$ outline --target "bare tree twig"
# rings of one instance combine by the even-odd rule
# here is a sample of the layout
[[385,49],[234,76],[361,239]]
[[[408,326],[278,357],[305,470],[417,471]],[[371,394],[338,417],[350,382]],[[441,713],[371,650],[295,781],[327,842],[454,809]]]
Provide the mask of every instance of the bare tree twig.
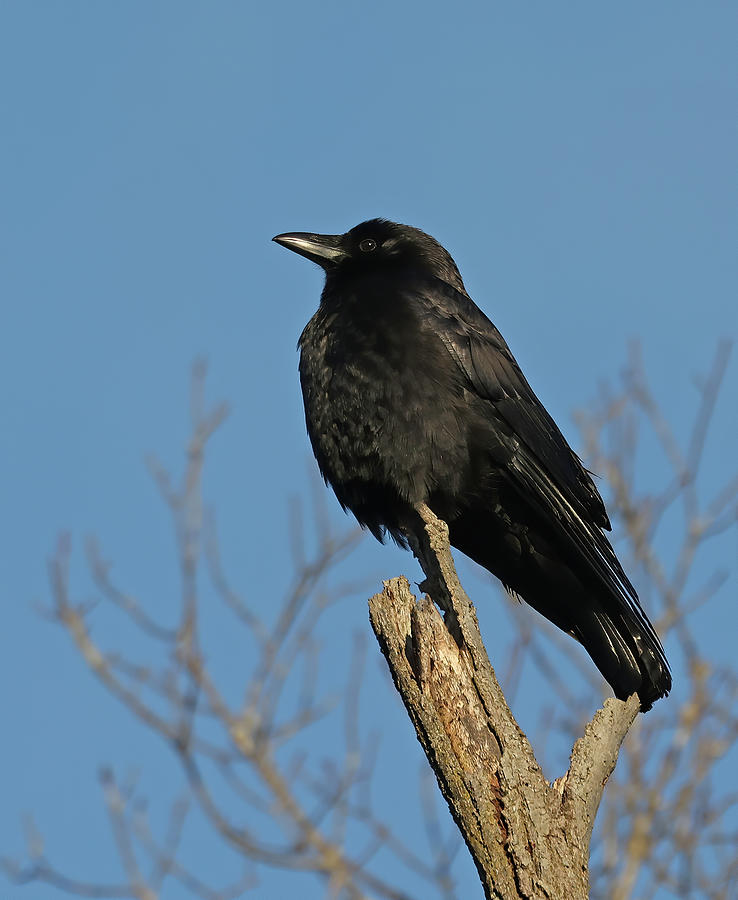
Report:
[[[474,610],[456,577],[443,524],[422,508],[415,550],[427,575],[424,586],[444,615],[427,599],[416,600],[403,580],[391,580],[371,602],[373,623],[434,770],[479,868],[488,897],[585,897],[590,834],[600,800],[590,873],[592,898],[643,900],[669,895],[710,900],[731,900],[738,872],[735,820],[738,792],[726,788],[724,759],[738,747],[738,677],[733,660],[718,660],[690,626],[697,615],[715,615],[735,574],[735,561],[701,563],[707,541],[720,548],[738,519],[738,474],[711,472],[709,496],[702,475],[727,369],[728,348],[721,346],[698,389],[696,411],[688,434],[668,420],[647,381],[641,353],[634,347],[622,381],[603,387],[597,406],[580,419],[589,466],[606,476],[621,540],[618,545],[678,664],[674,694],[629,731],[613,773],[621,741],[636,714],[637,702],[607,701],[585,728],[588,712],[602,697],[602,679],[570,652],[570,641],[507,603],[519,632],[504,660],[509,700],[530,670],[539,670],[556,702],[542,702],[537,747],[563,761],[563,751],[574,744],[568,771],[550,785],[507,707],[482,644]],[[154,606],[127,591],[93,541],[86,548],[96,598],[73,600],[70,572],[71,539],[63,535],[49,569],[53,605],[49,617],[64,627],[91,672],[137,721],[168,746],[181,767],[185,797],[172,803],[162,838],[155,835],[132,787],[104,772],[102,786],[123,880],[97,884],[69,876],[49,861],[36,828],[27,826],[26,862],[0,861],[12,883],[41,882],[73,896],[149,900],[186,892],[205,900],[230,900],[251,890],[262,866],[321,880],[328,895],[343,900],[412,900],[393,872],[401,868],[417,897],[455,898],[456,831],[445,838],[436,806],[422,793],[420,827],[402,829],[372,793],[384,759],[394,753],[359,713],[364,696],[363,644],[356,644],[340,677],[331,658],[327,680],[322,622],[334,602],[357,588],[326,579],[356,545],[359,532],[333,533],[319,492],[312,521],[292,504],[291,551],[296,574],[284,597],[256,604],[226,576],[213,515],[203,500],[203,473],[210,440],[225,418],[225,407],[206,405],[203,363],[192,372],[191,429],[182,477],[173,478],[156,461],[150,464],[177,538],[180,575],[179,601],[171,622],[159,622]],[[224,886],[212,885],[183,855],[182,836],[191,816],[206,823],[226,852],[243,861],[243,876]],[[236,664],[245,682],[235,700],[203,642],[199,619],[214,609],[239,631],[242,646]],[[132,656],[129,643],[107,641],[94,621],[101,602],[113,605],[145,639]],[[641,443],[656,440],[662,451],[661,481],[640,486]],[[329,727],[333,745],[317,760],[312,733]],[[203,602],[203,560],[222,607]]]

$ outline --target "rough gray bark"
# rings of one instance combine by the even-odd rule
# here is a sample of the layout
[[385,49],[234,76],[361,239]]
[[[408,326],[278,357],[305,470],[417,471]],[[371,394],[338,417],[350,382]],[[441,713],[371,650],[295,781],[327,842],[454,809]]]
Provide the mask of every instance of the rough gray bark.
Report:
[[582,900],[589,895],[588,863],[590,836],[604,787],[616,763],[620,746],[640,707],[636,694],[626,702],[608,698],[573,747],[569,771],[552,784],[546,781],[531,746],[508,707],[483,644],[474,607],[460,585],[449,548],[447,527],[424,505],[417,510],[424,526],[415,530],[418,536],[413,548],[427,577],[422,587],[429,595],[416,601],[405,578],[391,579],[370,601],[370,619],[381,648],[440,787],[475,862],[487,898],[538,900]]

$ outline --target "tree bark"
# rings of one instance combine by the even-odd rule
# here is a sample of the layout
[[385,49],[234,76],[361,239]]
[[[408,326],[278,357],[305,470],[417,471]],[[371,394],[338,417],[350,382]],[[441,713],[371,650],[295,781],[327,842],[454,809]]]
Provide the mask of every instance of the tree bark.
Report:
[[423,526],[412,530],[411,545],[425,572],[424,598],[416,600],[405,577],[384,582],[384,590],[370,599],[370,619],[377,639],[444,797],[474,859],[486,897],[504,900],[583,900],[589,896],[588,861],[592,827],[606,782],[614,768],[622,741],[640,709],[636,694],[626,702],[608,698],[574,746],[568,772],[551,784],[545,779],[530,744],[512,715],[488,658],[479,630],[475,609],[460,584],[450,552],[447,527],[425,505],[417,508]]

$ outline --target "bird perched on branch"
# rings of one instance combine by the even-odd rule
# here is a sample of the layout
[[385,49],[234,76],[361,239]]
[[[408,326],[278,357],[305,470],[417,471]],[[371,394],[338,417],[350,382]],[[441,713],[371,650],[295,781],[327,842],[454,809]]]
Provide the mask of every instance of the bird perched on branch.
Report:
[[499,331],[469,297],[453,258],[434,238],[416,228],[374,218],[340,235],[286,232],[273,240],[322,266],[326,278],[318,310],[300,335],[300,373],[308,433],[320,469],[342,505],[381,541],[387,533],[404,547],[416,505],[424,503],[449,526],[450,543],[500,579],[505,586],[582,644],[621,700],[637,692],[644,711],[671,689],[671,676],[662,646],[603,530],[611,528],[604,504],[590,476],[532,390]]

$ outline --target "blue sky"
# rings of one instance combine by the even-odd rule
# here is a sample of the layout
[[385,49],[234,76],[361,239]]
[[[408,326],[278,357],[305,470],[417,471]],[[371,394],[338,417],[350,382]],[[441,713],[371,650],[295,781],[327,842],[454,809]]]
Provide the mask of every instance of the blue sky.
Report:
[[[311,466],[296,372],[296,338],[318,302],[320,271],[269,242],[274,233],[295,230],[338,232],[376,214],[421,226],[454,254],[470,292],[507,338],[537,392],[576,444],[571,412],[589,403],[600,380],[618,373],[630,338],[640,338],[656,394],[683,431],[695,374],[706,368],[719,336],[736,336],[738,118],[736,114],[738,8],[732,3],[521,4],[408,2],[236,3],[5,2],[0,8],[0,256],[3,278],[0,378],[1,524],[0,586],[6,613],[0,637],[4,714],[0,851],[19,852],[19,815],[32,809],[55,854],[80,874],[116,871],[94,781],[99,764],[139,765],[157,785],[172,764],[90,680],[61,632],[39,618],[32,605],[48,596],[45,566],[60,530],[72,532],[78,552],[85,534],[95,533],[130,588],[147,594],[154,607],[175,582],[171,536],[142,459],[149,450],[179,468],[187,425],[187,373],[196,354],[209,358],[209,396],[229,401],[233,413],[213,443],[205,491],[217,508],[230,571],[262,588],[287,579],[285,527],[289,496],[309,494]],[[358,570],[376,579],[414,570],[412,560],[366,539],[356,557]],[[737,425],[723,402],[709,463],[717,481],[734,466]],[[361,598],[335,620],[335,629],[369,630]],[[17,895],[32,900],[50,896],[47,888],[28,887]],[[737,394],[738,364],[729,370],[726,397]],[[72,568],[85,590],[81,553]],[[304,897],[323,896],[311,882]],[[735,617],[722,633],[736,635]]]

